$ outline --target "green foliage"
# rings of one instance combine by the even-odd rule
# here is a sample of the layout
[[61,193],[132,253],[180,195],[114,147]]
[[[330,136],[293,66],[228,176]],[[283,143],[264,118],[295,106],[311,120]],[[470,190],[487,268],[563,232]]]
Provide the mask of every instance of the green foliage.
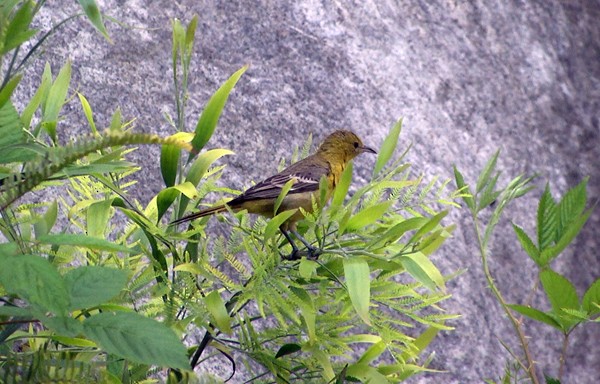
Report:
[[[596,280],[581,299],[577,294],[574,284],[565,277],[551,269],[550,263],[572,242],[588,219],[594,207],[587,209],[586,178],[578,185],[570,189],[558,203],[553,198],[548,184],[540,198],[537,210],[537,237],[535,243],[521,226],[513,223],[512,227],[519,243],[525,252],[540,269],[539,281],[551,307],[549,311],[534,308],[526,304],[510,304],[506,302],[491,273],[488,263],[488,249],[490,248],[491,236],[505,209],[510,202],[533,189],[529,184],[532,179],[519,176],[508,183],[504,189],[496,189],[499,175],[496,171],[498,152],[495,153],[481,172],[477,182],[474,195],[465,183],[461,172],[454,167],[455,181],[459,189],[465,194],[461,197],[471,212],[481,255],[483,269],[492,292],[510,320],[519,339],[522,354],[518,355],[510,347],[503,343],[516,363],[510,369],[507,364],[507,370],[502,382],[516,382],[516,377],[522,369],[532,383],[540,383],[535,367],[535,363],[521,321],[515,317],[515,312],[530,319],[550,326],[563,334],[563,349],[559,365],[559,379],[546,377],[546,382],[558,382],[563,373],[568,337],[575,327],[587,322],[599,322],[600,297],[599,293],[600,279]],[[479,213],[493,202],[495,207],[486,224],[480,220]],[[539,283],[535,282],[532,289],[534,293]],[[523,297],[530,296],[523,292]]]
[[[197,367],[212,351],[231,362],[234,374],[238,363],[244,365],[251,381],[269,379],[280,382],[331,381],[398,382],[426,370],[431,360],[424,351],[440,330],[453,329],[446,323],[457,315],[445,313],[440,304],[450,296],[444,291],[447,278],[428,258],[452,233],[454,225],[445,225],[446,207],[453,207],[459,194],[446,192],[447,181],[411,179],[403,155],[394,155],[402,122],[395,124],[381,149],[372,180],[363,186],[352,185],[352,164],[346,169],[330,204],[325,206],[325,189],[314,205],[320,207],[298,224],[303,237],[322,251],[318,259],[283,260],[291,250],[278,229],[295,211],[280,212],[271,220],[249,218],[244,212],[219,216],[228,226],[228,237],[215,237],[208,217],[195,221],[181,232],[166,222],[165,215],[175,219],[188,213],[190,202],[205,206],[214,194],[220,197],[237,192],[217,186],[225,166],[216,163],[232,151],[220,148],[202,151],[213,135],[231,91],[248,67],[236,71],[212,96],[190,130],[185,120],[190,68],[198,19],[194,17],[188,25],[173,21],[173,59],[176,118],[165,115],[175,131],[169,138],[133,133],[117,107],[107,130],[101,133],[96,126],[92,105],[83,94],[70,98],[71,63],[66,63],[54,79],[47,64],[37,90],[20,114],[10,101],[21,75],[11,63],[6,69],[0,96],[1,208],[0,283],[0,380],[7,382],[38,381],[140,382],[165,375],[172,382],[194,382],[190,368]],[[162,144],[161,171],[165,186],[145,207],[129,195],[135,181],[136,166],[126,161],[127,145]],[[28,26],[39,9],[33,2],[14,1],[0,7],[1,17],[16,26],[0,36],[5,54],[34,36]],[[64,145],[57,140],[65,126],[61,118],[65,103],[78,101],[90,131],[89,137]],[[79,1],[90,22],[109,40],[101,12],[94,1]],[[53,201],[16,204],[17,199],[48,188],[60,188]],[[205,335],[199,344],[185,347],[181,340],[191,344],[198,329]],[[42,36],[23,60],[27,60],[53,30]],[[596,288],[583,301],[593,311]],[[181,161],[180,149],[192,152],[187,162]],[[310,148],[310,138],[298,155],[305,157]],[[117,225],[116,214],[127,220],[126,226]]]

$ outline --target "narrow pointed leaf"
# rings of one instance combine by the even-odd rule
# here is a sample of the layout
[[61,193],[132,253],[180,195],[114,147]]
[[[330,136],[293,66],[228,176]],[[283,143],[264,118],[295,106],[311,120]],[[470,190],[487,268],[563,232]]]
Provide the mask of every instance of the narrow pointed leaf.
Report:
[[445,286],[444,279],[440,272],[437,268],[425,255],[419,252],[409,254],[398,257],[398,260],[410,274],[412,276],[418,281],[431,290],[435,290],[437,287],[445,291]]
[[281,189],[281,191],[276,200],[274,205],[274,209],[273,214],[275,215],[277,214],[282,203],[289,191],[296,182],[296,178],[292,178],[287,182],[284,185]]
[[52,139],[56,141],[56,129],[59,113],[65,102],[71,78],[71,65],[70,61],[68,61],[61,69],[50,89],[46,102],[43,115],[43,125]]
[[16,75],[12,77],[4,87],[0,91],[0,108],[2,108],[10,99],[14,90],[19,83],[22,77],[21,73]]
[[350,218],[343,229],[346,232],[352,232],[356,231],[376,222],[385,214],[393,203],[394,202],[390,200],[379,204],[368,207],[357,213]]
[[188,162],[193,158],[194,153],[198,153],[206,144],[212,135],[216,127],[222,111],[233,88],[243,73],[247,70],[248,66],[246,65],[236,72],[215,92],[206,105],[204,110],[196,126],[194,139],[192,141],[193,153],[191,153]]
[[377,176],[391,158],[396,148],[399,136],[401,131],[402,125],[402,119],[399,119],[391,129],[387,136],[384,140],[380,148],[376,162],[373,171],[373,177]]
[[545,266],[540,263],[540,253],[536,246],[524,230],[518,225],[512,224],[513,228],[522,247],[532,260],[539,266]]
[[289,210],[280,213],[271,219],[269,221],[265,229],[264,234],[264,242],[267,243],[277,232],[283,223],[289,219],[293,215],[296,213],[297,209]]
[[482,191],[485,186],[489,183],[491,175],[495,170],[497,161],[500,151],[498,150],[490,159],[485,166],[480,175],[477,181],[475,192],[477,194]]
[[95,28],[106,38],[106,40],[112,43],[112,41],[107,31],[103,21],[102,15],[95,1],[96,0],[78,0],[84,11],[87,17]]
[[591,316],[600,313],[600,278],[591,285],[585,293],[582,302],[582,308]]
[[465,184],[463,175],[462,175],[455,165],[453,168],[455,178],[455,182],[458,188],[461,192],[463,194],[462,198],[465,203],[470,210],[473,211],[475,210],[475,202],[469,187]]
[[89,249],[105,251],[111,251],[133,253],[136,251],[125,246],[105,240],[106,239],[88,236],[80,234],[50,234],[37,238],[37,241],[44,244],[77,246]]
[[359,316],[366,324],[371,325],[369,313],[370,291],[370,273],[368,264],[365,260],[357,258],[343,259],[344,274],[349,296],[353,305]]
[[551,316],[537,309],[528,306],[513,304],[507,306],[511,307],[510,308],[531,319],[547,324],[557,329],[562,330],[562,326]]
[[336,186],[334,192],[332,202],[332,206],[341,206],[343,203],[349,189],[352,180],[353,166],[353,162],[349,162],[348,166],[346,167],[341,176],[339,182]]
[[221,296],[217,290],[214,290],[207,295],[204,300],[205,304],[215,323],[219,330],[231,336],[232,331],[231,326],[231,318],[229,315]]
[[551,195],[550,190],[547,184],[543,193],[538,206],[537,220],[538,236],[538,248],[542,253],[545,248],[548,248],[555,239],[558,222],[557,208],[554,200]]

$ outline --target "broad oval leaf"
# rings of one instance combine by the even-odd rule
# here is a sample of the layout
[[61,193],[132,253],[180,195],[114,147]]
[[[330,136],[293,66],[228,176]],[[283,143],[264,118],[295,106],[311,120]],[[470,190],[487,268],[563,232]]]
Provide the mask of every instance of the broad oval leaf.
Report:
[[155,365],[186,370],[191,370],[187,357],[186,349],[174,332],[167,326],[155,320],[130,312],[122,312],[110,313],[104,312],[90,317],[84,321],[83,326],[85,336],[97,343],[105,351],[141,364]]
[[16,294],[33,305],[58,315],[65,314],[69,305],[69,297],[64,280],[53,265],[48,261],[42,257],[30,254],[10,256],[3,254],[0,257],[0,284],[4,286],[4,290],[11,294]]
[[369,313],[370,291],[370,272],[368,264],[365,260],[358,258],[352,258],[348,259],[344,259],[343,264],[347,290],[352,303],[359,316],[366,324],[371,325]]
[[65,282],[70,295],[70,310],[95,307],[109,300],[118,294],[125,286],[128,279],[128,271],[98,266],[82,266],[67,272],[64,277]]

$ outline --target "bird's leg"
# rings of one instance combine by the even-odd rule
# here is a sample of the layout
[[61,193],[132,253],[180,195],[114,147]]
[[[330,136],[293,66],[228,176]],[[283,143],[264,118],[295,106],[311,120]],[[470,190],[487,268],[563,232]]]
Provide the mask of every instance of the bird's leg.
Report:
[[302,236],[294,229],[290,230],[290,232],[299,240],[306,246],[308,253],[307,257],[309,258],[307,259],[317,259],[321,252],[321,250],[315,247],[311,244]]
[[300,259],[299,251],[293,240],[287,231],[281,227],[280,226],[280,230],[292,248],[292,252],[287,256],[281,256],[285,259],[290,260],[295,260]]

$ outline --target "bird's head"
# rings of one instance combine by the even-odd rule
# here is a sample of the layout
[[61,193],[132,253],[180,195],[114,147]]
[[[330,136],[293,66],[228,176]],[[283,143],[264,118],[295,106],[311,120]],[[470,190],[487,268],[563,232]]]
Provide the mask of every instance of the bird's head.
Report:
[[351,131],[345,130],[337,130],[328,136],[319,147],[316,153],[321,153],[326,156],[335,158],[335,159],[346,163],[362,153],[368,152],[369,153],[377,153],[374,149],[364,145],[360,138],[356,134]]

